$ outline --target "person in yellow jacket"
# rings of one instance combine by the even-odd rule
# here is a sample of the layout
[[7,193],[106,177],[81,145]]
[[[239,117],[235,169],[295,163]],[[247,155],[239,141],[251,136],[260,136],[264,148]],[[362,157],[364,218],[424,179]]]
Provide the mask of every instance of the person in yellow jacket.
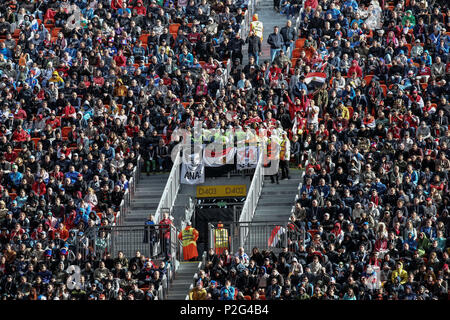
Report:
[[205,288],[203,288],[203,282],[200,280],[199,280],[194,288],[190,290],[189,295],[189,300],[206,300],[207,294],[207,292]]
[[341,102],[338,106],[338,114],[340,113],[342,117],[343,118],[349,120],[350,118],[350,112],[348,108],[342,103]]
[[253,20],[250,24],[250,30],[254,32],[255,35],[261,39],[261,44],[263,40],[263,24],[262,22],[258,20],[258,14],[255,13],[253,16],[252,20]]
[[214,234],[215,236],[215,250],[217,255],[218,255],[222,254],[225,249],[228,249],[229,242],[228,239],[228,230],[224,228],[222,222],[219,222],[216,229]]
[[403,269],[403,263],[401,262],[397,262],[396,266],[397,268],[392,272],[391,281],[394,282],[395,278],[400,277],[400,284],[405,284],[408,280],[408,275],[407,271]]
[[197,230],[191,226],[191,222],[187,222],[187,225],[184,230],[183,230],[179,233],[178,238],[182,241],[183,251],[183,257],[185,261],[198,258],[198,253],[196,241],[198,240],[199,234]]

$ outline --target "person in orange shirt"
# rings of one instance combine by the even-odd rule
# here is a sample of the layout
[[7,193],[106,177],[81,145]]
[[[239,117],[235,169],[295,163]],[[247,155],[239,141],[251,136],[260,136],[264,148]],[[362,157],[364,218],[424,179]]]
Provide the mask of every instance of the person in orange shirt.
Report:
[[198,252],[196,242],[198,240],[199,234],[197,230],[191,226],[191,222],[187,222],[187,225],[184,230],[183,230],[178,234],[178,238],[182,241],[183,251],[183,257],[186,261],[198,258]]

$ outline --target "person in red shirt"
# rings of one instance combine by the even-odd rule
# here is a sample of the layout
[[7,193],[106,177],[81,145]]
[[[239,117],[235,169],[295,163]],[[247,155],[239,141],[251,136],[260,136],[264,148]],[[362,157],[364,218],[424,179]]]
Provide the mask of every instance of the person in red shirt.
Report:
[[16,159],[18,155],[12,148],[11,146],[7,146],[7,150],[4,154],[5,160],[8,162],[13,163]]
[[312,9],[316,9],[316,8],[318,5],[318,0],[306,0],[304,4],[304,6],[305,8],[310,7]]
[[127,126],[125,128],[126,132],[129,137],[134,137],[138,134],[139,130],[139,126],[135,125],[134,121],[131,120]]
[[50,177],[54,177],[56,181],[62,183],[64,179],[64,175],[63,172],[60,171],[60,167],[59,165],[55,165],[54,169],[49,175]]
[[279,80],[279,77],[281,73],[281,70],[276,63],[273,63],[269,70],[269,82],[274,82]]
[[27,131],[23,130],[22,126],[19,125],[15,131],[14,130],[13,137],[13,141],[16,142],[22,142],[26,141],[29,134]]
[[41,176],[33,183],[32,188],[32,190],[39,196],[45,195],[46,193],[46,186],[44,182],[43,183],[43,179]]
[[24,120],[27,118],[27,114],[25,110],[23,109],[19,103],[17,104],[18,108],[18,109],[14,117],[15,119],[19,119]]
[[52,239],[55,239],[56,232],[57,233],[59,234],[61,239],[65,241],[67,240],[69,236],[69,232],[64,224],[65,223],[60,222],[58,226],[51,235]]
[[135,7],[132,9],[136,10],[137,15],[141,15],[145,16],[147,13],[147,11],[144,5],[142,0],[138,0]]
[[66,106],[64,108],[62,117],[63,121],[63,126],[67,126],[67,125],[72,123],[76,118],[76,111],[74,107],[69,103],[71,102],[67,102]]
[[111,3],[111,8],[115,10],[122,9],[123,9],[124,5],[123,4],[123,0],[112,0]]
[[277,124],[277,121],[274,117],[273,119],[272,112],[270,111],[268,111],[266,115],[266,118],[264,122],[265,123],[267,124],[267,127],[274,126]]
[[123,50],[119,49],[117,55],[114,56],[113,59],[118,67],[125,67],[126,65],[127,59],[123,54]]
[[168,213],[164,213],[163,218],[159,223],[160,227],[160,233],[161,237],[163,240],[163,251],[165,254],[168,259],[170,256],[170,244],[171,228],[170,226],[174,224],[170,218]]
[[350,68],[348,70],[347,76],[350,77],[352,76],[355,71],[357,75],[357,77],[362,77],[362,70],[360,66],[359,67],[358,62],[355,58],[353,61],[352,59],[352,64]]
[[61,123],[59,118],[56,118],[56,115],[53,109],[51,116],[50,117],[50,118],[46,120],[46,125],[49,125],[54,129],[61,127]]
[[310,103],[310,100],[307,95],[305,90],[303,88],[301,91],[301,96],[295,99],[295,103],[293,103],[286,90],[285,93],[285,97],[287,98],[289,106],[289,113],[292,121],[294,118],[296,113],[299,112],[303,116],[305,116],[305,112],[308,107]]

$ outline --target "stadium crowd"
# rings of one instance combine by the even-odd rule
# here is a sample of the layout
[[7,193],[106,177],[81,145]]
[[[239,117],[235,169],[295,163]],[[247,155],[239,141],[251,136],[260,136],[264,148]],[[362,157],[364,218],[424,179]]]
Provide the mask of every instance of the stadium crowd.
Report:
[[[94,233],[113,224],[133,170],[141,155],[147,174],[170,170],[171,133],[177,128],[191,128],[195,120],[202,120],[206,128],[252,127],[279,127],[290,134],[293,164],[304,166],[307,171],[297,210],[292,244],[285,260],[270,254],[268,262],[255,253],[249,262],[226,256],[212,261],[216,272],[204,276],[203,286],[212,277],[228,300],[235,296],[226,290],[235,284],[240,292],[250,295],[265,287],[267,297],[299,296],[304,298],[341,296],[345,299],[385,298],[422,299],[446,297],[448,278],[448,170],[449,166],[448,93],[449,7],[445,1],[397,3],[395,9],[382,2],[382,27],[370,31],[355,9],[369,5],[369,1],[306,1],[303,9],[297,0],[281,2],[290,16],[301,15],[298,34],[289,22],[269,37],[273,58],[257,63],[262,43],[253,33],[243,40],[240,31],[247,1],[77,0],[9,0],[0,9],[0,222],[1,226],[0,293],[3,299],[153,299],[166,265],[156,266],[145,258],[111,257],[106,249],[94,256],[88,241],[96,238],[95,247],[107,249],[107,232]],[[376,293],[363,288],[368,265],[381,266],[385,286]],[[276,278],[283,291],[277,294],[279,287],[238,285],[256,274]],[[67,289],[68,265],[79,265],[82,273],[81,287]],[[305,83],[305,76],[313,70],[326,73],[326,82],[318,91]],[[248,63],[243,64],[243,44],[248,43]],[[80,9],[73,17],[73,3]]]
[[[274,7],[287,15],[300,15],[299,33],[293,59],[289,59],[289,29],[275,30],[269,37],[271,52],[280,51],[276,59],[264,63],[266,91],[257,97],[254,116],[270,123],[274,119],[290,134],[291,148],[284,157],[305,170],[299,197],[287,226],[288,245],[277,254],[266,248],[254,248],[250,254],[241,249],[235,253],[209,251],[206,263],[190,293],[190,299],[247,300],[269,299],[380,300],[447,300],[449,275],[449,213],[448,172],[450,167],[448,143],[450,138],[448,117],[449,69],[449,7],[444,1],[407,1],[381,2],[380,26],[373,30],[369,29],[357,10],[368,6],[370,1],[306,1],[304,9],[295,1],[274,1]],[[309,72],[325,73],[325,82],[317,89],[305,84]]]

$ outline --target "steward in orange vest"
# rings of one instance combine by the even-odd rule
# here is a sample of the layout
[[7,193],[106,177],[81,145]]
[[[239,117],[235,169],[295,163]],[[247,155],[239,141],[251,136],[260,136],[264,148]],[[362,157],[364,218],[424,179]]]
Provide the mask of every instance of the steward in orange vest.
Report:
[[186,261],[193,259],[198,257],[198,254],[196,242],[198,240],[199,234],[197,230],[191,226],[191,222],[188,222],[187,225],[184,230],[183,230],[179,233],[178,238],[182,241],[183,251],[183,259]]

